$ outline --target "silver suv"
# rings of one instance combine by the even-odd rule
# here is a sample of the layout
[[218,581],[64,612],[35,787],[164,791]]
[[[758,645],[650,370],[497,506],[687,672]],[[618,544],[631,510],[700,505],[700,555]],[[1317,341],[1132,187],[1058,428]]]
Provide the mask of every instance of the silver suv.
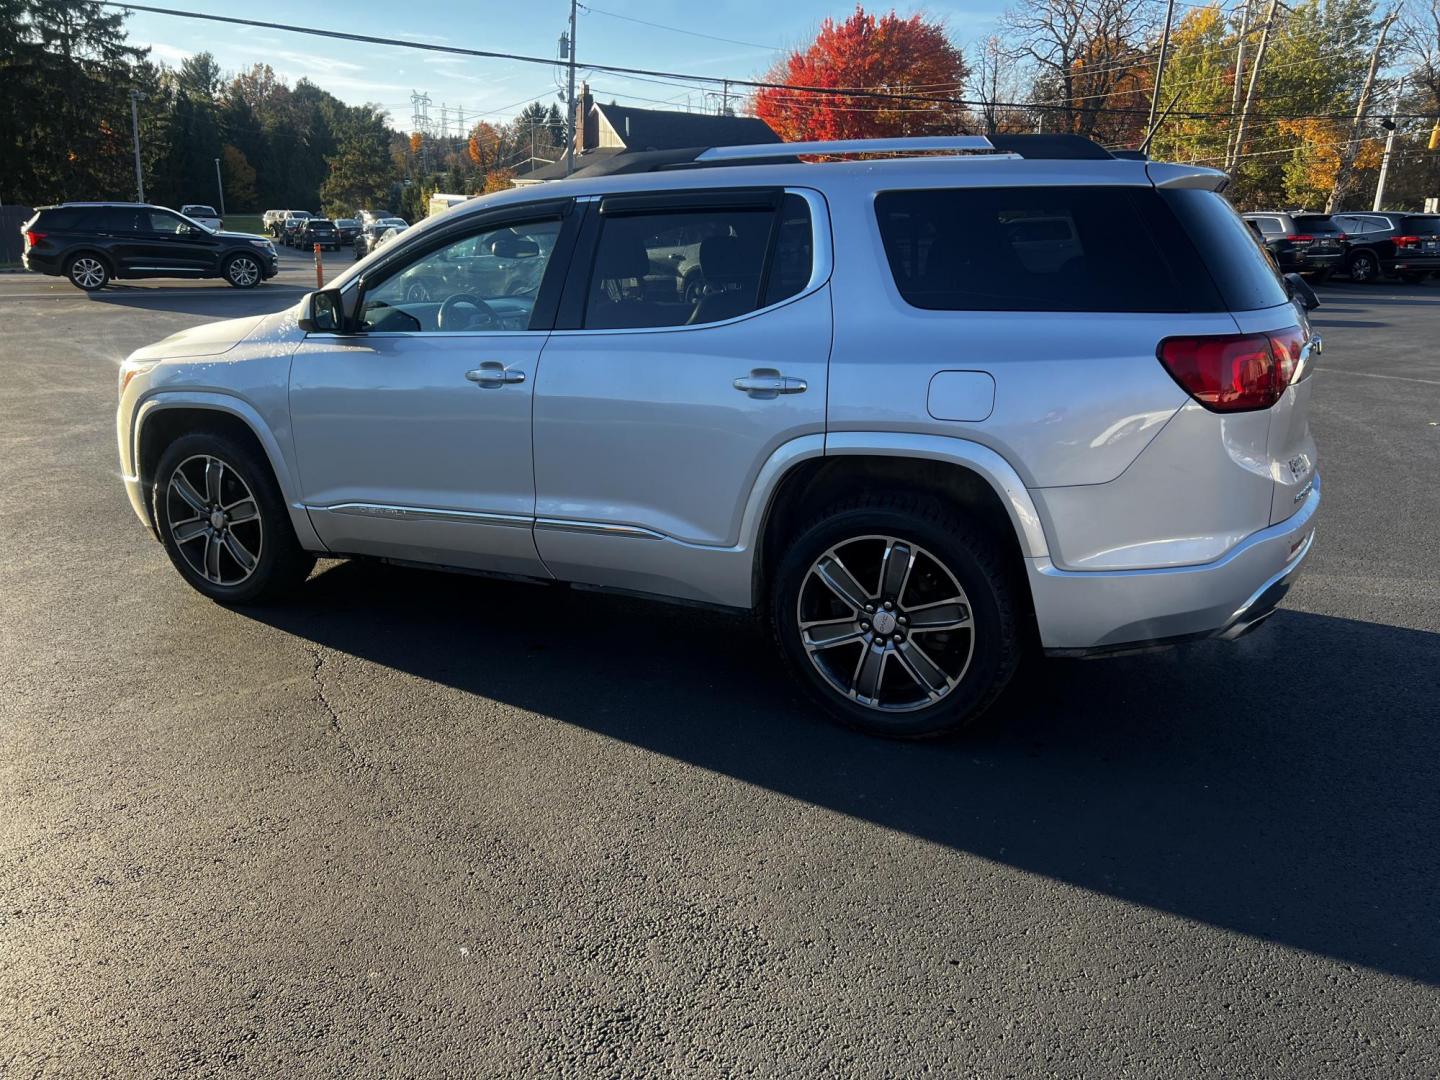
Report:
[[[1083,138],[1022,136],[724,148],[619,156],[570,180],[498,193],[427,220],[288,312],[197,327],[132,354],[120,370],[119,448],[129,499],[188,583],[221,604],[252,604],[300,584],[318,555],[364,557],[599,587],[763,612],[797,677],[834,718],[871,732],[914,737],[951,730],[977,717],[1003,689],[1029,646],[1062,656],[1117,652],[1198,637],[1236,637],[1271,612],[1310,551],[1321,492],[1306,415],[1315,335],[1242,221],[1219,194],[1224,174],[1203,168],[1117,159]],[[692,295],[652,273],[679,228],[695,230],[704,288]]]

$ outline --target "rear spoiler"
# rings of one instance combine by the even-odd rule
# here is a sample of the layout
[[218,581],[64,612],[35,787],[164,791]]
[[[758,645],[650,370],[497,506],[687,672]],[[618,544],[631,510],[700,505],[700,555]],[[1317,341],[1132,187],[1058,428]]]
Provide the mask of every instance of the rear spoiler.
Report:
[[1215,169],[1196,166],[1157,162],[1150,162],[1145,165],[1147,175],[1157,189],[1197,189],[1222,192],[1229,183],[1228,173]]

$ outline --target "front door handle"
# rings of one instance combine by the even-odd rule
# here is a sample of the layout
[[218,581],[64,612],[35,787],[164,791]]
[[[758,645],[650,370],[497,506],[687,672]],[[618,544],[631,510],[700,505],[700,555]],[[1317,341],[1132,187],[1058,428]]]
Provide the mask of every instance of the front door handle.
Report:
[[746,393],[752,398],[763,399],[773,399],[782,394],[794,394],[806,392],[808,385],[804,379],[781,375],[778,370],[769,368],[753,369],[748,376],[737,378],[733,381],[734,388]]
[[524,372],[507,368],[499,361],[486,361],[477,368],[465,372],[466,379],[484,388],[494,388],[509,384],[523,383],[526,377]]

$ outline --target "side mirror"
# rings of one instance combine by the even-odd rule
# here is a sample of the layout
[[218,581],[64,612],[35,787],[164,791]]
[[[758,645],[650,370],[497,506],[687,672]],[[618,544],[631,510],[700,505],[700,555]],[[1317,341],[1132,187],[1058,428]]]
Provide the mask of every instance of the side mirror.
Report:
[[1320,306],[1320,302],[1312,287],[1300,274],[1292,272],[1284,275],[1288,294],[1294,299],[1299,301],[1302,306],[1307,312],[1314,310]]
[[302,309],[298,324],[300,329],[307,333],[344,333],[344,314],[343,299],[339,289],[323,289],[308,294],[302,302]]

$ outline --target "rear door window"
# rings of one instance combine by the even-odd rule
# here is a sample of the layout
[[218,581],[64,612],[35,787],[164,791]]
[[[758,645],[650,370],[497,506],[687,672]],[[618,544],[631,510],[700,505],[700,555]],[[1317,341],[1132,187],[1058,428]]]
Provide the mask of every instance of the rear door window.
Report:
[[1259,225],[1261,232],[1267,236],[1276,236],[1284,234],[1286,230],[1279,218],[1273,217],[1254,217],[1249,220],[1255,221]]
[[[1158,234],[1153,219],[1167,211],[1155,201],[1153,190],[1116,187],[1040,187],[889,191],[876,196],[876,209],[881,235],[896,285],[907,304],[932,310],[1070,311],[1182,311],[1219,309],[1219,299],[1203,271],[1185,263],[1189,242],[1171,219]],[[1239,218],[1233,219],[1253,257],[1260,257]],[[1179,250],[1165,251],[1167,242]]]
[[808,204],[798,195],[786,194],[777,209],[758,204],[687,208],[604,211],[588,283],[583,324],[584,329],[640,329],[712,323],[743,315],[798,294],[809,281],[813,256],[812,229]]

